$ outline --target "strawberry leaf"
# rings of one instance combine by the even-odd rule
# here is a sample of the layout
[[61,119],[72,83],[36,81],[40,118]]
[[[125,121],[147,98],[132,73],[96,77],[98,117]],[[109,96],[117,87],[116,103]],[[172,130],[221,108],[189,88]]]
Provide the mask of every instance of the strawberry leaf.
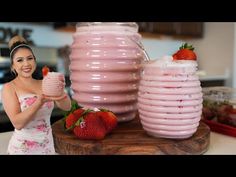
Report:
[[182,44],[182,46],[178,49],[182,50],[180,49],[188,49],[193,51],[194,49],[195,48],[191,45],[188,45],[188,43],[186,43]]
[[83,108],[79,105],[78,104],[75,100],[72,100],[71,103],[71,109],[68,111],[64,111],[62,112],[64,117],[61,119],[63,120],[61,120],[64,127],[64,129],[66,129],[65,124],[66,119],[69,114],[72,113],[76,110],[80,108]]
[[105,112],[109,112],[109,110],[108,109],[100,108],[99,109],[100,111]]
[[75,100],[72,100],[71,103],[71,109],[68,111],[64,111],[63,116],[64,114],[64,119],[66,117],[71,113],[80,108],[83,108],[79,105],[78,104]]

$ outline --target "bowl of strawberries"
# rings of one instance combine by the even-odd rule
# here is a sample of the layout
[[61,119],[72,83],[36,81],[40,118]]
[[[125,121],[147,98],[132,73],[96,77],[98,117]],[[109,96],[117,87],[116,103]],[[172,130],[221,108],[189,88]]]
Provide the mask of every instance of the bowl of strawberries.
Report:
[[236,90],[232,88],[228,87],[205,87],[207,88],[203,88],[203,103],[202,116],[202,120],[208,124],[212,129],[213,131],[222,132],[227,135],[228,129],[232,130],[233,133],[236,137]]

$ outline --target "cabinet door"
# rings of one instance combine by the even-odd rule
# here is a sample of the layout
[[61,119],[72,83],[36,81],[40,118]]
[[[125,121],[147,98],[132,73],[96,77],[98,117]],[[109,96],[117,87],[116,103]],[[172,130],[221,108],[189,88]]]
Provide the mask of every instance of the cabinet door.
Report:
[[153,32],[155,33],[162,34],[171,35],[175,35],[176,33],[175,27],[175,23],[171,22],[156,22],[152,24],[153,28]]
[[139,32],[149,33],[154,34],[160,34],[176,36],[193,37],[202,37],[203,35],[203,23],[201,22],[138,22],[139,28]]
[[201,22],[178,22],[180,23],[176,23],[175,26],[176,35],[190,36],[195,37],[203,37],[203,23]]
[[139,32],[151,33],[156,34],[167,34],[174,35],[175,33],[174,23],[170,22],[138,22],[139,28]]

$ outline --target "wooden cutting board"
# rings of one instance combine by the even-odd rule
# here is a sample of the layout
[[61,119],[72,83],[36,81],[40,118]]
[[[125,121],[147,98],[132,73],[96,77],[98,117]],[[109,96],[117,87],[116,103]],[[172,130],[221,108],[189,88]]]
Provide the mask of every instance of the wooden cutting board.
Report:
[[62,123],[60,120],[56,122],[52,125],[52,129],[54,140],[55,148],[57,153],[67,155],[149,155],[174,154],[178,155],[193,154],[202,154],[208,150],[210,139],[210,130],[208,126],[201,121],[196,133],[191,137],[187,139],[181,140],[176,140],[160,138],[155,138],[150,136],[143,130],[138,118],[137,118],[129,122],[123,123],[119,123],[117,128],[111,134],[106,136],[105,139],[97,141],[93,140],[80,140],[72,133],[65,132],[63,128]]

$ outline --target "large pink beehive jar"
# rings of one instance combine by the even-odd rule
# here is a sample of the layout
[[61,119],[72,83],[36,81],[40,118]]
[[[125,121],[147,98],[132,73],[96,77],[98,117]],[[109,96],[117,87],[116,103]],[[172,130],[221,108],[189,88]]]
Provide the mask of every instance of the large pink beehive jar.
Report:
[[141,36],[138,32],[138,25],[135,23],[130,23],[100,22],[102,23],[94,22],[88,22],[84,23],[78,23],[76,27],[76,32],[73,36],[74,41],[71,47],[70,62],[70,71],[71,87],[73,91],[73,97],[78,103],[80,105],[86,108],[105,108],[114,112],[117,116],[119,122],[129,121],[135,118],[137,111],[137,98],[138,86],[140,78],[140,65],[144,57],[142,50],[138,44],[140,44]]

